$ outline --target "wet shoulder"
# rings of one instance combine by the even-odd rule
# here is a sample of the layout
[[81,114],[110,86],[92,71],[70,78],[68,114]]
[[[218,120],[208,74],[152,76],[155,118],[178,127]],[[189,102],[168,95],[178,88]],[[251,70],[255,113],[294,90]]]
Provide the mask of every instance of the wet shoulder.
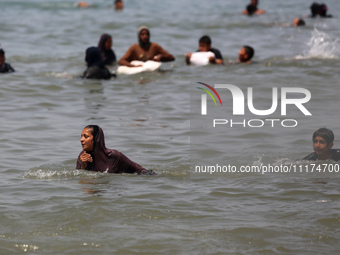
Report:
[[302,159],[305,160],[313,160],[313,161],[317,160],[317,154],[314,152],[311,153]]
[[332,159],[336,161],[340,161],[340,149],[333,149],[331,150],[332,154]]

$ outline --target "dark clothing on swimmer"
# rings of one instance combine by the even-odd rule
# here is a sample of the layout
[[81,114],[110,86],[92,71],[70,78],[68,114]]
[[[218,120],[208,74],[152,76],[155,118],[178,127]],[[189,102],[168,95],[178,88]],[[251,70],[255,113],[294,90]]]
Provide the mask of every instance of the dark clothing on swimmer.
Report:
[[90,67],[85,70],[82,76],[82,78],[87,79],[103,79],[107,80],[112,78],[110,77],[114,77],[114,75],[110,73],[110,71],[106,68],[100,68],[97,66],[92,66],[94,67]]
[[[340,149],[331,149],[331,153],[332,157],[331,159],[335,161],[340,161]],[[318,157],[316,153],[314,152],[312,153],[302,159],[305,160],[309,160],[314,161],[318,160]]]
[[[88,162],[85,170],[89,170],[98,172],[117,173],[134,173],[146,175],[154,175],[155,173],[151,170],[146,169],[136,163],[132,161],[122,153],[116,150],[106,148],[104,134],[101,128],[95,125],[96,129],[94,136],[94,148],[91,154],[93,160],[92,162]],[[77,162],[76,168],[81,170],[82,163],[79,157],[86,152],[81,151],[78,157]]]
[[313,18],[314,18],[318,16],[322,18],[330,18],[333,16],[326,13],[328,9],[326,4],[313,3],[310,7],[311,13],[310,17]]
[[0,73],[10,73],[15,72],[14,68],[8,63],[3,63],[0,67]]
[[91,79],[109,79],[113,76],[112,75],[108,69],[105,66],[99,50],[97,47],[89,47],[86,51],[86,55],[85,60],[87,64],[87,68],[84,72],[82,76],[82,78]]
[[113,50],[111,49],[107,49],[105,48],[105,44],[107,40],[113,38],[108,34],[103,34],[100,39],[100,40],[98,44],[98,48],[100,51],[104,64],[105,65],[112,65],[116,60],[116,56]]
[[[122,153],[118,151],[105,148],[105,151],[100,152],[101,156],[97,151],[97,153],[93,152],[92,156],[95,160],[92,162],[88,162],[85,170],[100,172],[114,173],[118,174],[119,173],[133,173],[142,174],[147,173],[147,169],[143,168],[138,164],[132,161]],[[76,168],[81,170],[81,162],[80,157],[84,152],[83,150],[79,155],[77,160],[77,164]],[[103,159],[103,163],[99,164],[99,161]]]

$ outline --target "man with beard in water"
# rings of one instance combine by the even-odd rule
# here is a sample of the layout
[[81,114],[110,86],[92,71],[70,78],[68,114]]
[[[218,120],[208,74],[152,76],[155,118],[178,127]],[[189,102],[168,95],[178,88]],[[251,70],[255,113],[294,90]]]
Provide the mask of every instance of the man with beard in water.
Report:
[[134,60],[144,61],[151,60],[159,62],[167,62],[175,60],[174,56],[169,53],[156,43],[150,41],[150,32],[148,27],[143,26],[138,29],[138,39],[139,43],[133,44],[119,61],[120,66],[138,67],[129,63]]

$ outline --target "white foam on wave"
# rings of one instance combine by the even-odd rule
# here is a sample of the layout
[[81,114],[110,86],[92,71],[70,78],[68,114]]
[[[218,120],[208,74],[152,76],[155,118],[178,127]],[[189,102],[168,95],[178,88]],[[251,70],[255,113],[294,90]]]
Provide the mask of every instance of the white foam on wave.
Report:
[[67,168],[59,169],[52,169],[36,168],[34,169],[30,169],[23,174],[23,178],[34,179],[43,179],[47,180],[56,179],[68,179],[76,177],[98,177],[101,173],[76,169],[65,169]]
[[307,43],[307,48],[303,55],[299,55],[294,58],[299,59],[309,59],[313,58],[322,59],[339,59],[340,57],[340,39],[335,37],[331,34],[325,33],[327,32],[319,31],[316,27],[312,32],[311,38],[310,39]]

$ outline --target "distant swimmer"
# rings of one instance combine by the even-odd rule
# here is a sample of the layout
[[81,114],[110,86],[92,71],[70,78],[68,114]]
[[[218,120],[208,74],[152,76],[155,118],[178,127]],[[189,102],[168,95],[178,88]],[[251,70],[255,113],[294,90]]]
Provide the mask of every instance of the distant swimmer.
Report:
[[12,66],[8,63],[6,63],[5,52],[1,47],[0,45],[0,73],[10,73],[15,72],[14,68],[12,68]]
[[86,53],[85,60],[87,64],[87,68],[84,72],[82,76],[82,78],[89,79],[109,79],[113,76],[110,72],[105,66],[99,50],[97,47],[91,47],[87,48]]
[[256,15],[264,14],[266,12],[262,9],[259,9],[258,6],[258,2],[260,1],[256,0],[251,0],[250,4],[246,6],[246,9],[241,13],[247,15],[249,15],[250,16],[255,14]]
[[91,5],[83,1],[79,1],[81,2],[76,3],[76,7],[87,8]]
[[252,63],[251,59],[252,59],[255,53],[255,50],[250,46],[246,45],[242,47],[239,52],[238,63]]
[[314,152],[302,159],[305,160],[329,160],[340,161],[340,149],[332,149],[332,148],[334,144],[334,135],[332,131],[326,128],[321,128],[314,132],[313,137],[313,146]]
[[293,26],[297,26],[295,27],[300,26],[305,26],[305,24],[306,24],[304,20],[300,18],[295,18],[293,21]]
[[123,1],[121,0],[114,0],[114,8],[117,10],[122,10],[124,7]]
[[[214,56],[210,56],[209,59],[209,63],[223,65],[223,58],[221,53],[218,49],[214,48],[211,47],[212,42],[210,37],[206,35],[203,35],[199,40],[199,50],[198,48],[197,52],[212,52]],[[191,63],[191,61],[192,53],[187,53],[186,56],[186,62],[189,66]]]
[[112,47],[112,38],[108,33],[107,35],[106,33],[101,35],[98,45],[98,49],[99,49],[105,65],[112,65],[115,61],[116,63],[116,56],[114,52],[111,47]]
[[327,12],[328,9],[326,4],[313,3],[310,7],[311,13],[312,14],[308,17],[314,18],[316,17],[327,18],[331,18],[332,16],[333,15],[328,15]]
[[98,172],[115,173],[130,173],[145,174],[149,175],[156,174],[152,171],[144,168],[138,164],[132,161],[122,153],[116,150],[106,148],[103,130],[99,126],[95,125],[89,125],[84,128],[82,132],[80,141],[83,149],[80,153],[77,160],[76,169],[80,169],[94,171]]
[[119,61],[119,64],[123,66],[134,67],[138,67],[141,65],[134,65],[129,62],[135,60],[144,61],[151,60],[159,62],[166,62],[175,60],[174,56],[165,50],[158,44],[150,41],[150,32],[149,27],[143,26],[138,29],[137,37],[138,35],[138,43],[132,45],[124,55]]

